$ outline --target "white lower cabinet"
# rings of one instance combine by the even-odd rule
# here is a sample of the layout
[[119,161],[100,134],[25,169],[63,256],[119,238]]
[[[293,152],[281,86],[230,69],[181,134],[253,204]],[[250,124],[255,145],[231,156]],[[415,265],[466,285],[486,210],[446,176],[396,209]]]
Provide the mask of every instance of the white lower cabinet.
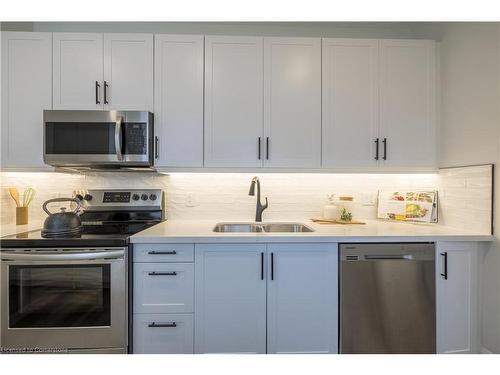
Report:
[[133,320],[134,328],[133,332],[134,342],[133,351],[137,354],[188,354],[193,353],[193,314],[133,314]]
[[178,263],[134,263],[134,289],[135,293],[134,304],[134,313],[170,313],[193,312],[194,285],[194,266],[192,263],[188,264]]
[[266,287],[265,272],[263,264],[266,250],[265,244],[204,244],[195,246],[195,265],[196,269],[195,294],[195,353],[266,353]]
[[195,353],[337,353],[337,310],[337,244],[305,244],[222,244],[196,245],[195,256],[196,275],[195,290]]
[[437,313],[437,353],[479,353],[479,330],[478,323],[479,319],[478,298],[479,293],[478,284],[478,252],[480,251],[478,243],[466,242],[442,242],[437,244],[436,263],[437,272],[436,277],[436,283],[437,293],[436,297]]
[[268,259],[267,306],[267,353],[338,353],[338,247],[336,243],[322,244],[296,243],[294,244],[271,244],[267,245]]

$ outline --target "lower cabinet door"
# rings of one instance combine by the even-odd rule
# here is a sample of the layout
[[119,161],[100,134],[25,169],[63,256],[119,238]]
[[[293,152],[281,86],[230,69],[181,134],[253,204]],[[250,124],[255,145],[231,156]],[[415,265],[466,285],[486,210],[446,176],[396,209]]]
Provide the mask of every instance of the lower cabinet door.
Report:
[[264,265],[266,249],[265,245],[247,244],[202,244],[195,247],[195,353],[266,353],[266,285]]
[[133,348],[134,354],[193,354],[193,314],[134,314],[133,319],[134,328],[133,339]]
[[437,244],[436,265],[437,270],[436,281],[437,291],[436,295],[437,313],[437,353],[477,353],[479,349],[479,343],[478,274],[477,270],[478,264],[478,244],[465,242],[442,242]]
[[267,250],[268,256],[267,317],[267,353],[338,353],[338,245],[334,243],[323,244],[301,243],[289,244],[268,244]]

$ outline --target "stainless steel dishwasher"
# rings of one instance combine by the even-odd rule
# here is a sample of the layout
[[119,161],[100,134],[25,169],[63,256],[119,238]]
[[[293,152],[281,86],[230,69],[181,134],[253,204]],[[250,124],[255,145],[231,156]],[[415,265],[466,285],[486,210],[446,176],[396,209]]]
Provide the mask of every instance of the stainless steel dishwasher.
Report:
[[435,246],[431,243],[393,243],[389,244],[340,244],[340,353],[436,353],[435,268]]

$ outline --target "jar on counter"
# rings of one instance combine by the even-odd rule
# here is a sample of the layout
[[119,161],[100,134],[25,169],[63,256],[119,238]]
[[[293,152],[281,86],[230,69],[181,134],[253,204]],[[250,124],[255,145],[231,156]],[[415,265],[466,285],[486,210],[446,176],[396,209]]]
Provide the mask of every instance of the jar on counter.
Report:
[[351,196],[339,196],[336,205],[338,209],[338,214],[337,218],[338,220],[347,221],[352,221],[353,217],[354,205],[353,197]]

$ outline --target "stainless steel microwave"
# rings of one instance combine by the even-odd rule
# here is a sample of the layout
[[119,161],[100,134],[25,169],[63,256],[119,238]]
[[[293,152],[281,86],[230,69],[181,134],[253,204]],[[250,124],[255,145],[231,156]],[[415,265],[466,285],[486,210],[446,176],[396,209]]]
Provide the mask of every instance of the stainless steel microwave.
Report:
[[97,111],[63,110],[44,110],[44,162],[49,165],[60,167],[152,167],[154,162],[154,128],[153,113],[145,111]]

